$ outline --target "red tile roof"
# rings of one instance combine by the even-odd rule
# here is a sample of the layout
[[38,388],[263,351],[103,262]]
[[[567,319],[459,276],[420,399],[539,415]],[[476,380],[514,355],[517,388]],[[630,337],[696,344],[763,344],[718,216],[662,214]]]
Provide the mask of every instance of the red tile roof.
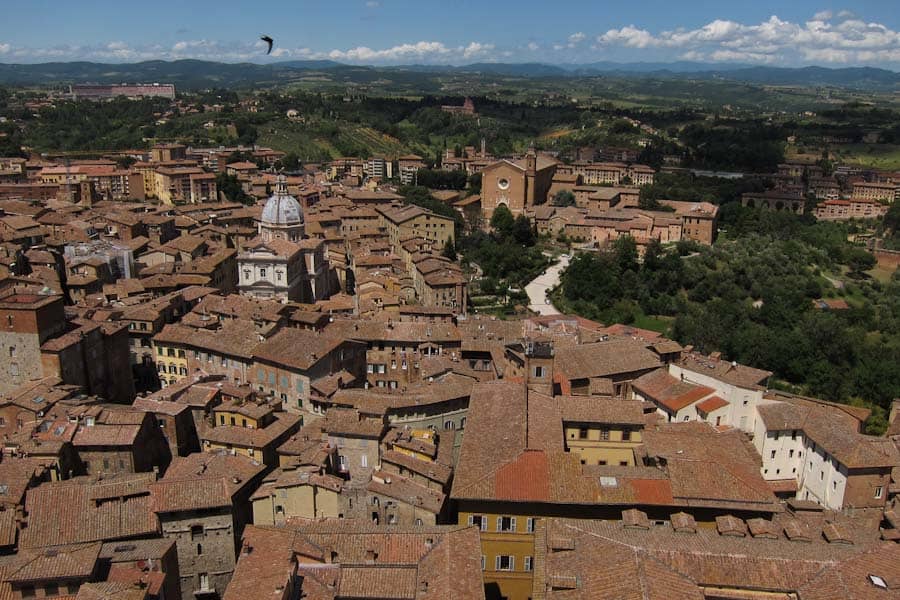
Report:
[[549,462],[544,452],[539,450],[526,450],[515,460],[501,467],[495,474],[495,498],[516,501],[550,501],[550,483]]
[[718,409],[728,405],[727,401],[718,396],[713,396],[701,402],[696,406],[697,410],[705,414],[708,414]]

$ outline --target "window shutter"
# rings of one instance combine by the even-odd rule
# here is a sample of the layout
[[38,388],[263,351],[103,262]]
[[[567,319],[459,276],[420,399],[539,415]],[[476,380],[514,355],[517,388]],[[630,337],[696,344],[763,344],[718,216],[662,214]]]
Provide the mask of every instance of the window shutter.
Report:
[[481,517],[480,527],[481,531],[487,531],[487,517],[483,515]]
[[512,532],[516,532],[517,528],[516,527],[516,519],[517,518],[513,517],[510,520],[510,531]]
[[498,571],[500,570],[501,562],[501,555],[500,557],[499,555],[495,557],[495,570]]
[[510,557],[509,555],[509,570],[514,572],[515,568],[515,556],[511,555]]
[[471,526],[474,524],[474,516],[470,515],[468,518],[468,525]]

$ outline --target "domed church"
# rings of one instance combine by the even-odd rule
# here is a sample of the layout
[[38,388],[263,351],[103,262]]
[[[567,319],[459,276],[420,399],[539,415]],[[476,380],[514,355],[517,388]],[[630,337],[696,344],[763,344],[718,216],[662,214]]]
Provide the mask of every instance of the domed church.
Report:
[[296,198],[289,194],[286,179],[283,175],[278,175],[275,192],[267,201],[258,224],[258,236],[248,242],[238,256],[239,293],[255,297],[312,303],[329,297],[328,274],[329,269],[325,253],[324,241],[306,238],[302,207]]
[[285,175],[278,175],[274,195],[269,198],[262,212],[258,228],[259,237],[266,241],[277,239],[298,242],[304,238],[305,231],[302,208],[297,199],[289,195]]

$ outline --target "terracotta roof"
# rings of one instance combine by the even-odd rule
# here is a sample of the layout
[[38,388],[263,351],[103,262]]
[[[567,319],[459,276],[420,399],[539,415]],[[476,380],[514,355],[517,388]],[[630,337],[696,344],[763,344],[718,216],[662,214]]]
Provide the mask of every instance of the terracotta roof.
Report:
[[881,467],[900,465],[900,454],[895,446],[887,440],[861,434],[853,428],[855,420],[849,419],[838,410],[823,406],[809,405],[800,405],[787,402],[775,401],[761,404],[757,409],[767,431],[799,430],[845,466],[850,468]]
[[728,402],[718,396],[712,396],[697,404],[696,408],[701,413],[708,414],[722,407],[728,406]]
[[607,341],[562,348],[556,352],[555,368],[565,374],[569,380],[635,373],[659,367],[661,364],[657,355],[648,349],[644,343],[632,340],[614,339]]
[[257,462],[241,456],[207,453],[195,453],[185,457],[175,458],[166,473],[165,478],[149,486],[153,502],[153,508],[157,513],[199,510],[231,506],[235,495],[253,484],[255,479],[264,472],[265,467]]
[[442,511],[447,497],[441,492],[407,478],[394,473],[388,473],[376,470],[366,488],[370,493],[377,494],[395,499],[406,504],[419,508],[436,515]]
[[[729,590],[729,597],[750,597],[731,594],[748,593],[797,594],[801,599],[894,597],[878,594],[867,578],[868,573],[883,572],[890,581],[898,569],[896,545],[873,548],[865,554],[852,545],[819,543],[799,545],[789,540],[719,535],[716,531],[698,529],[694,532],[679,532],[669,527],[627,528],[621,522],[551,519],[547,523],[547,534],[542,541],[547,563],[535,571],[535,597],[546,599],[583,597],[587,591],[600,593],[602,597],[633,598],[703,598],[702,588],[723,588]],[[550,590],[548,585],[554,577],[571,576],[571,592]],[[570,539],[567,549],[551,550],[551,539]],[[652,577],[642,576],[651,565],[661,569]],[[647,583],[665,585],[648,592]],[[609,560],[597,561],[594,557],[603,555]]]
[[[28,526],[21,531],[19,547],[26,548],[118,539],[158,534],[159,529],[157,520],[151,509],[148,485],[155,475],[145,474],[122,475],[100,481],[82,477],[60,482],[46,483],[27,492],[25,507],[28,514]],[[108,487],[119,488],[111,498],[106,492]],[[121,488],[123,484],[134,489],[129,490],[123,495]],[[76,520],[70,517],[74,514],[80,515]]]
[[23,550],[20,554],[21,565],[9,573],[5,579],[20,586],[31,583],[50,581],[57,579],[87,579],[93,575],[101,546],[100,542],[35,550]]
[[480,544],[476,528],[440,527],[392,528],[388,530],[365,523],[357,523],[346,519],[322,521],[287,527],[249,526],[244,533],[245,546],[251,550],[241,555],[223,600],[240,600],[256,596],[259,590],[286,586],[296,569],[303,596],[311,598],[387,598],[433,600],[452,598],[463,600],[484,600],[484,589],[480,566]]
[[715,359],[695,353],[685,353],[677,364],[685,369],[721,380],[727,383],[747,388],[758,388],[771,376],[772,372],[757,369],[720,359]]
[[679,380],[671,376],[665,368],[661,368],[641,376],[632,382],[632,388],[643,396],[667,408],[670,412],[675,413],[684,408],[715,393],[715,389]]
[[299,426],[300,416],[282,412],[274,414],[275,420],[264,427],[252,429],[240,426],[220,425],[213,427],[204,427],[202,432],[198,432],[201,440],[222,444],[230,444],[234,446],[261,449],[265,448]]
[[267,340],[259,344],[253,351],[253,356],[258,359],[295,369],[308,370],[335,350],[345,343],[345,339],[339,336],[323,334],[304,329],[288,328],[280,331]]

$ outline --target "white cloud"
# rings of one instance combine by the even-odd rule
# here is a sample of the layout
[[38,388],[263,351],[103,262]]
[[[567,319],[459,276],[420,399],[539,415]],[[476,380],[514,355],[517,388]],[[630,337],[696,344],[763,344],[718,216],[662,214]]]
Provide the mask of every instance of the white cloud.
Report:
[[384,49],[374,49],[362,46],[346,50],[332,50],[327,53],[327,57],[333,60],[363,63],[373,62],[378,63],[394,63],[412,60],[427,60],[442,63],[451,63],[457,60],[467,60],[488,55],[494,50],[495,46],[491,44],[476,42],[470,42],[467,46],[450,47],[441,42],[431,41],[422,41],[415,43],[402,44]]
[[610,30],[596,39],[600,44],[620,45],[633,48],[644,48],[659,45],[659,40],[652,35],[649,31],[637,28],[633,25],[629,25],[617,30]]
[[527,46],[528,50],[532,51],[532,52],[536,51],[540,49],[540,45],[535,42],[531,41],[533,42],[529,42]]
[[7,43],[4,43],[0,44],[0,54],[5,54],[10,52],[11,50],[11,45]]
[[855,63],[870,62],[877,59],[883,62],[897,62],[896,56],[900,49],[900,33],[880,23],[864,21],[843,10],[835,16],[831,11],[821,11],[804,23],[795,23],[784,20],[775,15],[758,24],[748,25],[728,20],[715,20],[697,29],[676,29],[655,34],[633,25],[607,31],[596,39],[604,47],[619,47],[641,49],[655,49],[677,48],[685,50],[682,56],[689,55],[719,61],[743,61],[764,63],[791,62],[798,54],[808,61],[831,63]]
[[568,37],[568,47],[573,48],[582,42],[587,38],[586,34],[582,32],[576,32]]
[[380,2],[376,0],[370,0],[364,3],[367,8],[374,9],[380,7]]

